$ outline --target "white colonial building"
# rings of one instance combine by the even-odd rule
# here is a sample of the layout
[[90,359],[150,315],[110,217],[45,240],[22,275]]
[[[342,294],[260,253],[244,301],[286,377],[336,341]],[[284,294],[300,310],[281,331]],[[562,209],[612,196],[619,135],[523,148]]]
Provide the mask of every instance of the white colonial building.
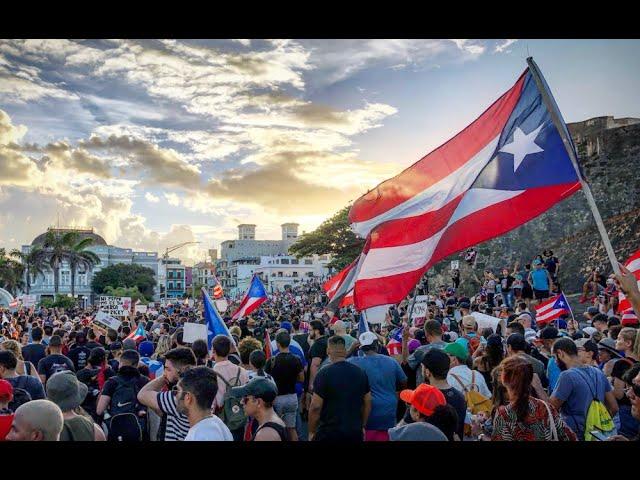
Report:
[[331,259],[331,255],[326,255],[297,258],[295,256],[283,255],[281,256],[264,256],[260,258],[260,263],[254,270],[260,277],[269,292],[284,290],[288,286],[292,287],[298,284],[312,280],[323,279],[329,274],[329,269],[327,266]]
[[[100,263],[88,271],[80,270],[76,272],[75,285],[75,295],[80,301],[93,302],[91,283],[94,275],[105,267],[119,263],[136,264],[151,268],[157,278],[158,270],[158,257],[157,252],[137,252],[130,249],[107,245],[106,241],[91,228],[72,228],[50,228],[46,231],[63,234],[70,232],[78,233],[79,239],[92,238],[94,243],[87,248],[100,258]],[[31,276],[30,289],[30,294],[36,295],[38,302],[44,297],[54,298],[54,275],[53,270],[46,268],[43,276]],[[63,295],[71,294],[71,273],[68,263],[64,262],[59,271],[59,287],[58,294]],[[22,253],[27,254],[34,246],[43,244],[46,234],[45,232],[34,239],[31,244],[22,246]]]

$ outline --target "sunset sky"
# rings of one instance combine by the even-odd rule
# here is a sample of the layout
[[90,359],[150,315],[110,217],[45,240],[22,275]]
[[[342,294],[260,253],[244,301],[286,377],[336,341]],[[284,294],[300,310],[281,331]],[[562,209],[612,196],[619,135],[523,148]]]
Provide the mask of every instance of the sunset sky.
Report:
[[302,230],[311,231],[328,216],[381,181],[396,174],[464,128],[515,82],[526,66],[526,56],[532,55],[545,75],[567,123],[604,115],[640,117],[640,40],[241,40],[0,40],[0,247],[13,248],[30,242],[60,218],[61,225],[93,226],[111,245],[156,251],[183,241],[200,240],[202,244],[181,250],[179,256],[189,264],[204,258],[204,251],[236,236],[238,223],[256,223],[258,239],[279,239],[281,222],[299,222]]

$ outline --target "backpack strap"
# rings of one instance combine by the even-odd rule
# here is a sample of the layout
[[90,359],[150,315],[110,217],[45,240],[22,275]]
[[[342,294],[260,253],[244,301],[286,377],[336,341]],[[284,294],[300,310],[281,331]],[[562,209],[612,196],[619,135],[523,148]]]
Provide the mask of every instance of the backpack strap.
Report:
[[593,400],[598,401],[599,401],[597,397],[597,376],[596,379],[596,389],[594,393],[594,391],[589,380],[587,380],[591,378],[588,374],[586,380],[585,377],[580,369],[581,368],[576,368],[576,370],[579,374],[580,377],[584,380],[587,385],[589,390],[592,394]]
[[26,375],[31,375],[31,363],[28,361],[25,362],[25,367]]
[[460,385],[463,389],[463,390],[466,394],[468,391],[467,387],[464,384],[459,377],[455,374],[451,373],[451,375]]
[[229,389],[233,387],[233,386],[237,386],[237,382],[238,382],[241,371],[240,367],[238,367],[238,372],[235,381],[235,385],[232,386],[222,375],[218,374],[217,373],[218,378],[220,378],[226,386]]

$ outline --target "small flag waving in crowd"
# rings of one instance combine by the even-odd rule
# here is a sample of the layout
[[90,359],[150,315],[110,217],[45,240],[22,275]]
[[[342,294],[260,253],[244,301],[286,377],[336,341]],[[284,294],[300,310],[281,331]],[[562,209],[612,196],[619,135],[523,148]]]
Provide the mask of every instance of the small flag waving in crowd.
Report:
[[535,307],[536,315],[536,323],[541,326],[549,323],[562,315],[571,313],[571,309],[567,300],[563,293],[562,293],[546,301]]
[[223,289],[217,277],[214,277],[216,284],[213,289],[213,293],[214,299],[218,299],[222,298],[224,294]]
[[217,335],[224,335],[230,338],[235,345],[235,342],[226,325],[205,289],[203,286],[202,290],[203,294],[203,302],[205,322],[207,326],[207,337],[209,350],[211,350],[212,339]]
[[573,147],[567,128],[558,111],[546,101],[552,98],[537,69],[531,64],[511,88],[460,133],[393,178],[387,180],[355,201],[349,212],[349,221],[354,232],[367,239],[355,280],[354,301],[358,310],[401,302],[430,267],[445,257],[505,233],[533,219],[581,188],[580,180],[569,153]]
[[268,330],[265,330],[265,344],[264,348],[265,356],[267,360],[272,356],[271,342]]
[[399,355],[402,353],[402,328],[397,328],[392,333],[389,341],[386,347],[388,352],[390,356]]
[[[625,266],[635,277],[638,282],[638,286],[640,287],[640,250],[638,250],[629,258],[625,264]],[[630,302],[622,292],[619,292],[619,302],[618,311],[624,313],[633,308],[632,307]]]
[[143,325],[141,321],[137,327],[135,331],[131,332],[126,338],[128,339],[132,339],[138,342],[143,340],[146,339],[146,333]]
[[233,315],[232,319],[236,320],[251,314],[254,311],[258,309],[261,304],[265,302],[268,298],[265,288],[258,276],[254,274],[249,288],[241,302],[239,307]]

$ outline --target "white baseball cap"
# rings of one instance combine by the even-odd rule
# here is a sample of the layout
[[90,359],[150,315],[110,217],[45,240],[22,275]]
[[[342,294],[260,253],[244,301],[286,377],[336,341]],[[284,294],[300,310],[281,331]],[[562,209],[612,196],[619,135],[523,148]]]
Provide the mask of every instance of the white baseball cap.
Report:
[[378,338],[373,332],[367,331],[369,332],[363,332],[363,333],[359,335],[358,339],[361,346],[367,346],[372,345],[376,340],[377,342]]

